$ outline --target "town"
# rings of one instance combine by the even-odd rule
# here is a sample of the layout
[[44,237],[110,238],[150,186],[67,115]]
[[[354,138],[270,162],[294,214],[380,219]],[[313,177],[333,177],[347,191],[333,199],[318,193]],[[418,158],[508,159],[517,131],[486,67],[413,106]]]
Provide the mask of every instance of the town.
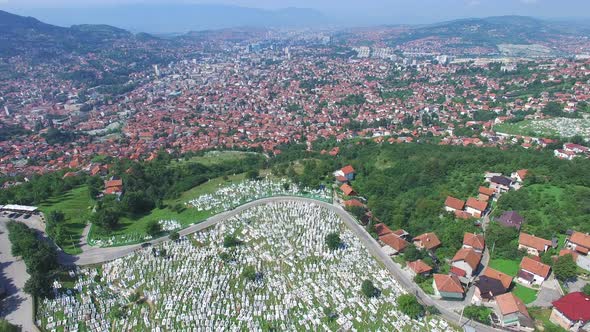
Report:
[[13,47],[0,52],[0,331],[211,331],[215,330],[412,331],[590,331],[590,34],[577,24],[515,16],[478,18],[427,25],[352,27],[239,27],[167,34],[134,33],[106,25],[56,26],[0,10],[0,39]]

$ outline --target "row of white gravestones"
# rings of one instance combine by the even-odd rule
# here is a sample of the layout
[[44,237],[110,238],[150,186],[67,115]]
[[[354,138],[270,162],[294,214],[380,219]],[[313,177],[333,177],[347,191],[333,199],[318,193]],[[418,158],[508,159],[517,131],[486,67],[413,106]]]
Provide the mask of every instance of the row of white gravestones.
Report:
[[[172,242],[161,243],[161,248],[166,249],[166,257],[153,255],[151,248],[143,249],[123,258],[104,264],[101,268],[100,283],[96,283],[98,269],[84,269],[76,272],[76,294],[68,294],[61,285],[56,285],[57,298],[44,301],[40,307],[40,315],[65,317],[57,322],[42,321],[47,330],[65,330],[81,326],[92,331],[107,327],[111,330],[158,330],[209,331],[238,329],[263,330],[273,327],[285,330],[320,330],[341,328],[360,331],[369,327],[387,330],[444,330],[444,321],[436,319],[427,323],[413,321],[397,310],[395,300],[403,291],[397,283],[370,255],[353,233],[345,228],[339,218],[332,212],[311,204],[299,202],[280,202],[252,208],[203,232]],[[360,285],[363,279],[371,279],[383,293],[379,298],[367,299],[360,293]],[[338,230],[346,246],[342,250],[330,251],[325,244],[325,235]],[[252,265],[262,275],[256,282],[241,277],[246,265]],[[231,248],[223,247],[223,237],[228,234],[235,234],[244,244]],[[121,306],[126,315],[114,320],[109,314],[115,304]],[[145,304],[130,303],[131,295],[139,292]],[[330,322],[326,315],[327,311],[337,313],[336,322]],[[230,261],[222,257],[222,253],[232,256]]]

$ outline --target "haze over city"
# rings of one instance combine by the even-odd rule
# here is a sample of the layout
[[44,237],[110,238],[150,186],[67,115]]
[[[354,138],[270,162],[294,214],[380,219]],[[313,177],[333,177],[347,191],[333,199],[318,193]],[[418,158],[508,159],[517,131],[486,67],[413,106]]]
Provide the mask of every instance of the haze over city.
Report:
[[362,0],[221,0],[217,1],[111,0],[0,0],[0,332],[207,331],[577,332],[590,331],[590,25],[588,0]]

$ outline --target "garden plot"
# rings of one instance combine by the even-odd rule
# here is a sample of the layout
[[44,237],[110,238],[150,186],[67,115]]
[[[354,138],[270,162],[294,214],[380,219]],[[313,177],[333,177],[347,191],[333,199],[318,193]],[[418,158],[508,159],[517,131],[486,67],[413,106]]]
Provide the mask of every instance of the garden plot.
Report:
[[[274,329],[282,331],[317,330],[445,331],[453,328],[436,315],[419,320],[412,320],[397,309],[395,300],[403,291],[398,283],[373,258],[351,231],[347,229],[335,213],[311,203],[299,202],[280,202],[254,207],[205,231],[151,248],[142,249],[126,257],[95,267],[76,271],[74,287],[66,290],[56,281],[54,299],[40,301],[37,313],[38,324],[47,330],[134,331],[257,331]],[[325,235],[335,231],[339,232],[345,246],[332,252],[325,243]],[[361,292],[361,282],[370,279],[381,291],[381,296],[367,299]],[[227,248],[226,235],[233,235],[242,242],[238,245]],[[256,272],[256,278],[246,278],[242,273],[252,266]]]

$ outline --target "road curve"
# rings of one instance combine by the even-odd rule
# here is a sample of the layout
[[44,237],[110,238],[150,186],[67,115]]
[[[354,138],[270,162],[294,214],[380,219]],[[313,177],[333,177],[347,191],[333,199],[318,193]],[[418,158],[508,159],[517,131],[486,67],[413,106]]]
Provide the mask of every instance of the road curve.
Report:
[[[179,235],[184,236],[194,233],[215,225],[220,222],[235,216],[252,207],[276,202],[295,201],[311,203],[333,211],[340,217],[347,226],[362,242],[369,251],[389,272],[401,285],[406,291],[417,296],[424,305],[436,307],[444,318],[459,325],[460,315],[444,306],[444,301],[436,301],[426,294],[400,269],[382,249],[375,239],[347,212],[340,206],[302,197],[282,197],[265,198],[245,204],[235,209],[213,216],[198,224],[193,225],[180,231]],[[60,263],[67,264],[85,265],[101,263],[123,257],[141,248],[140,244],[118,247],[102,248],[94,247],[76,256],[60,254]],[[495,332],[500,330],[470,320],[468,324],[480,332]],[[167,236],[150,241],[153,245],[169,240]],[[461,326],[465,324],[466,319],[463,318]]]

